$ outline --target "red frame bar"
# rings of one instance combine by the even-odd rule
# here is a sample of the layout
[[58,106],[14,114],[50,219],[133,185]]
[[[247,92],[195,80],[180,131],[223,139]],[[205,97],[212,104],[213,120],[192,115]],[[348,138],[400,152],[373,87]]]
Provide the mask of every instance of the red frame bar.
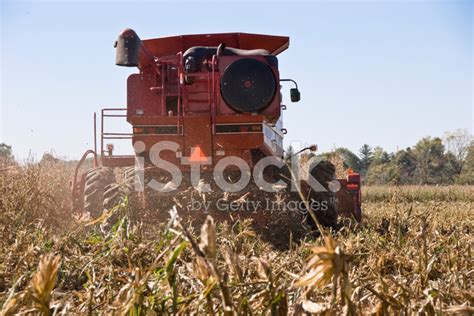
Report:
[[126,119],[127,115],[125,114],[109,114],[106,112],[116,112],[125,111],[126,113],[127,109],[125,108],[103,108],[101,111],[101,138],[100,153],[101,157],[107,156],[105,155],[107,150],[104,150],[104,140],[107,139],[132,139],[133,133],[108,133],[103,130],[105,130],[104,123],[104,118],[107,117],[125,117]]

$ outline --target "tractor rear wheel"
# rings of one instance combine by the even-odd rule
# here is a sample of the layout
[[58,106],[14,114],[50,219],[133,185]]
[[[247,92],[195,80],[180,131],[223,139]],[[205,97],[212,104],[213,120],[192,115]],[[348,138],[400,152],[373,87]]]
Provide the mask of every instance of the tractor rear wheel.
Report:
[[122,202],[126,195],[130,196],[134,191],[135,170],[133,166],[131,167],[125,167],[123,170],[122,179],[119,183],[115,182],[109,184],[105,187],[104,191],[103,204],[103,208],[108,209],[113,207]]
[[127,194],[129,194],[135,191],[135,167],[133,166],[129,167],[124,168],[123,181],[124,186]]
[[96,218],[101,215],[103,208],[104,195],[106,186],[110,184],[115,182],[115,177],[112,168],[106,167],[101,166],[93,169],[87,172],[85,179],[84,192],[84,210],[89,213],[91,217]]

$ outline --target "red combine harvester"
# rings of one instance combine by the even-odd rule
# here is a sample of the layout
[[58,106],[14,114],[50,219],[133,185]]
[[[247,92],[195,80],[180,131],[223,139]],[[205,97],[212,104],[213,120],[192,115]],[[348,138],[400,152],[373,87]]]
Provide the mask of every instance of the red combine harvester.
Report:
[[[86,151],[77,168],[72,187],[74,207],[77,211],[85,210],[95,218],[124,195],[139,194],[145,206],[154,208],[167,205],[164,201],[193,186],[200,194],[205,182],[215,177],[216,171],[221,171],[226,184],[233,185],[254,172],[264,157],[284,158],[283,137],[286,132],[282,125],[282,110],[286,109],[280,92],[282,82],[291,82],[296,86],[290,90],[291,102],[299,102],[300,96],[295,80],[280,78],[277,55],[289,47],[289,37],[236,33],[173,36],[142,41],[133,30],[127,29],[121,32],[116,43],[116,65],[139,68],[139,73],[130,75],[127,82],[127,108],[106,108],[101,111],[100,149],[97,153],[96,134],[94,139],[95,149]],[[280,199],[282,189],[290,200],[301,199],[301,191],[307,200],[326,202],[329,207],[314,210],[320,222],[327,226],[336,226],[337,214],[351,216],[361,220],[360,175],[350,171],[345,179],[335,179],[335,166],[325,161],[312,164],[308,173],[322,185],[316,190],[304,180],[295,180],[300,192],[290,193],[292,175],[288,166],[280,161],[274,165],[265,168],[261,178],[270,183],[282,183],[276,193],[261,192],[261,182],[252,180],[244,189],[231,194],[238,194],[239,200],[272,194]],[[132,126],[133,133],[112,133],[104,131],[104,120],[112,117],[125,117]],[[114,146],[105,142],[118,139],[131,139],[136,153],[132,156],[114,155]],[[78,171],[88,154],[94,156],[94,168],[82,174]],[[193,166],[198,166],[198,177],[190,180]],[[176,183],[176,173],[183,173],[183,177]],[[240,164],[249,166],[237,171],[235,167]],[[216,185],[210,185],[211,192],[216,192]],[[227,200],[229,193],[223,192]]]

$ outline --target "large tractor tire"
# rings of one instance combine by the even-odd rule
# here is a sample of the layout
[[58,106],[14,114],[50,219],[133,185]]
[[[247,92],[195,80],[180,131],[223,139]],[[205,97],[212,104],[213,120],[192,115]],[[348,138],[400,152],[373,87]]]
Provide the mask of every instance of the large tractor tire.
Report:
[[86,175],[84,189],[84,210],[89,213],[91,217],[96,218],[101,215],[103,209],[103,205],[105,189],[110,184],[115,182],[115,177],[112,168],[100,166],[89,171]]
[[103,204],[103,208],[109,209],[115,206],[119,203],[122,202],[126,195],[130,196],[134,191],[134,176],[135,176],[134,172],[135,170],[133,166],[131,167],[125,167],[123,170],[123,174],[120,183],[114,182],[107,185],[104,190]]
[[[308,195],[310,202],[315,200],[320,207],[313,210],[320,224],[325,227],[330,227],[336,229],[338,226],[338,218],[336,206],[336,198],[335,193],[331,189],[331,183],[336,180],[335,173],[335,167],[330,161],[323,160],[318,163],[310,165],[310,174],[327,190],[323,192],[316,192],[311,190]],[[311,227],[315,228],[315,224],[314,221],[308,213],[307,222]]]
[[129,167],[124,168],[123,180],[123,184],[127,194],[130,194],[135,191],[135,167],[133,166]]

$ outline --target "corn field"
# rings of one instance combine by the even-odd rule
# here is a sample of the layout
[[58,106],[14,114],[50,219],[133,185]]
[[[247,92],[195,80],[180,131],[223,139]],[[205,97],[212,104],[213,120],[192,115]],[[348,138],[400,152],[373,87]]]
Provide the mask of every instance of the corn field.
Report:
[[345,219],[341,231],[324,231],[319,237],[309,236],[302,240],[291,240],[288,249],[278,250],[260,239],[248,220],[219,224],[209,216],[199,230],[184,221],[171,209],[171,221],[151,225],[134,218],[127,199],[96,220],[72,212],[68,186],[73,166],[60,161],[5,167],[0,173],[0,308],[2,315],[32,314],[51,315],[87,314],[142,315],[183,314],[267,315],[306,314],[383,315],[388,314],[409,315],[474,314],[474,272],[472,248],[474,240],[474,188],[467,186],[433,187],[367,187],[363,193],[363,223]]

